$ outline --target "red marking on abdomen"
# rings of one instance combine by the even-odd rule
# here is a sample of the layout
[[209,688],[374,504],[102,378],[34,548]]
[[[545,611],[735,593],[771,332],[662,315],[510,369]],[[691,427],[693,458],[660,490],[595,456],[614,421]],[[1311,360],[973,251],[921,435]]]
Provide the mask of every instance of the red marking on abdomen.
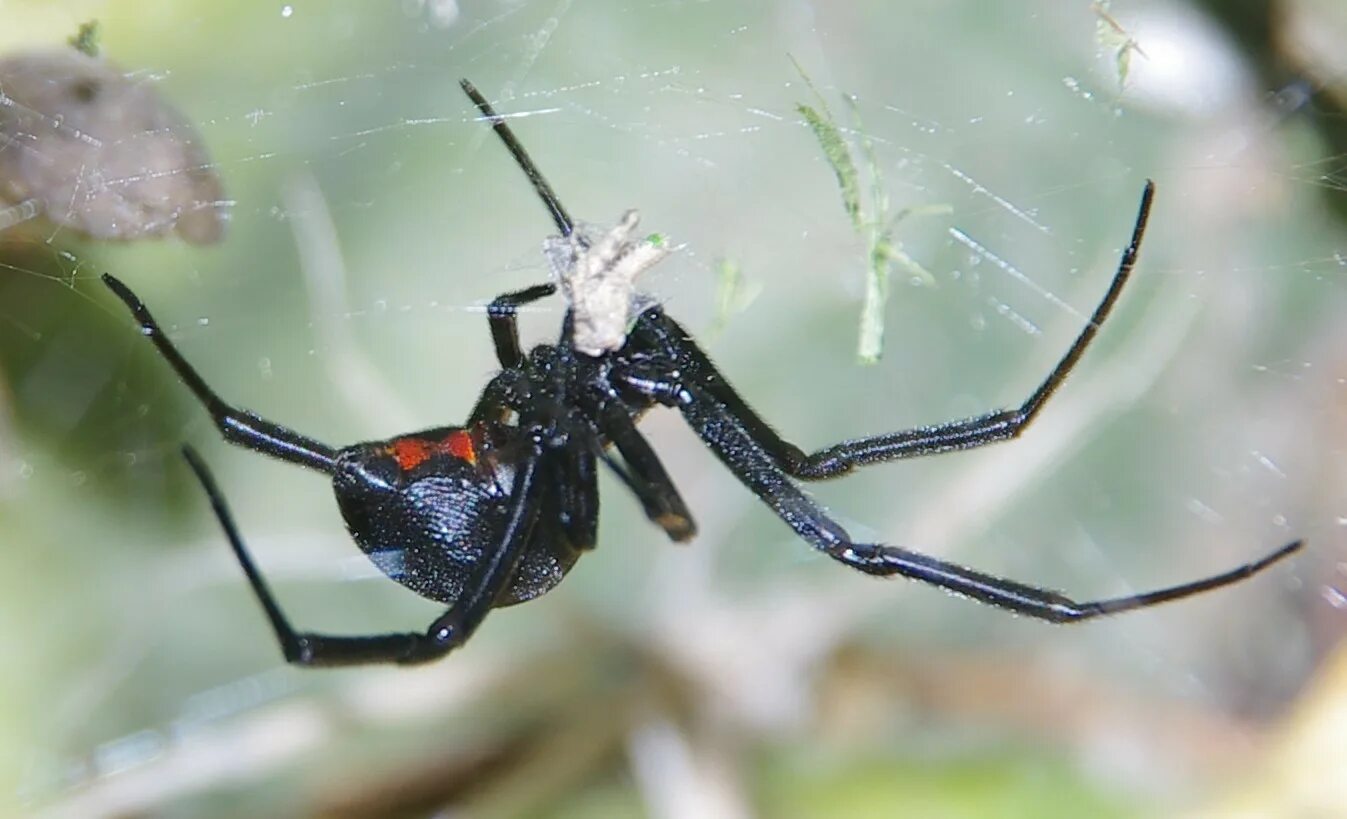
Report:
[[451,433],[443,442],[445,449],[450,455],[475,465],[477,460],[474,442],[467,431],[461,430]]
[[430,443],[422,439],[410,438],[402,438],[392,441],[388,451],[396,460],[400,469],[405,472],[411,471],[430,458],[432,452]]
[[475,466],[477,461],[474,441],[467,431],[457,430],[438,440],[419,438],[401,438],[393,440],[387,448],[388,453],[393,456],[401,470],[405,472],[413,470],[437,454],[446,454]]

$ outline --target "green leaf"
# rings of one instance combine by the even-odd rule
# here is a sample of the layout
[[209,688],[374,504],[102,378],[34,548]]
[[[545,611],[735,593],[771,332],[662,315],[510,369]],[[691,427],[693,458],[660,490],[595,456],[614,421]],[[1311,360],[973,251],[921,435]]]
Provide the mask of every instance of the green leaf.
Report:
[[81,24],[76,34],[68,39],[69,45],[90,57],[97,57],[100,49],[100,23],[95,19]]
[[854,227],[858,231],[862,229],[860,210],[858,173],[849,149],[835,124],[828,118],[823,117],[811,106],[801,103],[795,106],[813,133],[836,177],[844,207]]

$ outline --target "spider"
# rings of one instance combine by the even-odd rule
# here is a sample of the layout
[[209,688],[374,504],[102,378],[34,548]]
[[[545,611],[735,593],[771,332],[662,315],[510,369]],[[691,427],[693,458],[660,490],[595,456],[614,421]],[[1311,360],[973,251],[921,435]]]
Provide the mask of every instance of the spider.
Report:
[[[500,371],[486,385],[466,422],[336,449],[224,402],[181,355],[136,294],[110,274],[102,280],[125,303],[149,340],[206,409],[227,442],[329,475],[345,525],[358,545],[388,577],[449,608],[423,632],[344,636],[295,631],[245,547],[222,493],[200,456],[188,446],[183,451],[269,620],[287,662],[304,666],[337,666],[386,662],[410,664],[438,658],[466,643],[491,609],[525,602],[550,591],[596,542],[600,462],[625,484],[648,516],[673,542],[691,539],[697,530],[684,499],[635,423],[653,406],[672,407],[731,472],[804,541],[840,563],[872,576],[904,576],[1019,614],[1063,624],[1146,607],[1225,586],[1249,577],[1301,548],[1300,540],[1224,573],[1164,589],[1113,599],[1079,603],[1054,591],[994,576],[903,548],[856,541],[798,486],[798,482],[835,478],[865,465],[975,448],[1014,438],[1028,427],[1077,363],[1112,308],[1135,265],[1155,187],[1147,181],[1132,233],[1106,294],[1060,362],[1022,405],[969,418],[843,442],[809,453],[780,437],[737,393],[686,331],[654,303],[638,313],[619,348],[587,355],[573,344],[573,310],[568,308],[557,343],[522,350],[516,324],[517,308],[556,293],[556,283],[541,284],[496,296],[486,312]],[[470,82],[460,85],[521,168],[564,238],[574,235],[574,223],[507,124]]]

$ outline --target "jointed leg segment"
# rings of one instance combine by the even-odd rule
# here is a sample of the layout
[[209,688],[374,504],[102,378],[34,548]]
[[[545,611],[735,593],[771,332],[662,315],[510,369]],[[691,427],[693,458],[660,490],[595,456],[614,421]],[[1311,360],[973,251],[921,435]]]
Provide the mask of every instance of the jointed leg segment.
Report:
[[847,441],[808,453],[782,438],[737,394],[684,329],[661,312],[651,312],[651,319],[637,326],[645,344],[672,350],[683,369],[683,382],[648,383],[639,387],[658,400],[675,407],[679,402],[677,391],[685,383],[695,383],[730,412],[782,471],[799,480],[822,480],[845,474],[858,466],[979,447],[1017,437],[1035,419],[1047,401],[1072,371],[1114,306],[1135,265],[1152,204],[1155,186],[1148,181],[1143,192],[1134,228],[1109,288],[1091,316],[1090,320],[1052,372],[1019,408],[994,411],[981,416]]
[[672,479],[668,474],[658,456],[637,428],[627,411],[619,405],[611,403],[603,407],[591,408],[598,420],[599,427],[621,456],[621,464],[608,452],[602,452],[605,461],[624,482],[641,503],[648,518],[663,529],[672,541],[681,542],[691,539],[696,533],[696,525],[691,514]]
[[502,367],[509,369],[516,367],[522,362],[524,355],[518,335],[517,320],[517,308],[552,295],[556,292],[556,285],[551,283],[532,286],[524,289],[503,294],[495,298],[488,306],[488,321],[498,360]]
[[462,645],[474,632],[512,578],[527,545],[538,515],[541,483],[538,479],[537,458],[532,456],[519,468],[510,500],[510,519],[500,542],[489,549],[453,605],[423,633],[412,632],[362,636],[328,635],[294,631],[246,548],[222,494],[200,456],[189,446],[182,451],[203,487],[232,548],[272,626],[287,662],[304,666],[344,666],[375,663],[415,664],[435,659]]
[[1018,409],[996,411],[974,418],[840,443],[808,455],[800,462],[784,464],[790,474],[803,479],[823,479],[846,473],[856,466],[983,446],[1016,437],[1033,421],[1051,396],[1071,372],[1111,311],[1135,266],[1154,196],[1154,183],[1146,181],[1133,231],[1109,288],[1082,331],[1051,373]]
[[497,113],[471,82],[462,78],[460,86],[486,119],[490,121],[495,132],[526,176],[552,217],[558,229],[563,236],[569,236],[573,230],[573,222],[546,180],[534,164],[526,151],[507,125],[504,117]]
[[330,447],[247,411],[237,409],[224,402],[186,361],[168,339],[141,300],[123,282],[108,274],[103,274],[103,281],[128,307],[148,338],[206,408],[223,437],[231,443],[274,457],[330,474],[334,471],[336,452]]
[[1013,612],[1057,623],[1070,623],[1147,607],[1179,599],[1235,583],[1257,573],[1301,548],[1302,541],[1294,541],[1257,560],[1213,576],[1163,589],[1106,600],[1078,602],[1056,592],[989,575],[903,548],[876,544],[860,544],[828,552],[836,559],[866,573],[881,576],[899,575],[931,584]]
[[689,400],[679,407],[691,427],[743,484],[770,506],[799,536],[836,560],[868,574],[883,576],[899,575],[917,580],[1020,614],[1058,623],[1074,622],[1159,604],[1235,583],[1261,571],[1301,548],[1301,541],[1293,542],[1258,560],[1207,578],[1150,592],[1107,600],[1079,602],[1053,591],[994,576],[903,548],[878,544],[858,544],[792,482],[754,438],[752,432],[734,412],[694,386],[685,387]]

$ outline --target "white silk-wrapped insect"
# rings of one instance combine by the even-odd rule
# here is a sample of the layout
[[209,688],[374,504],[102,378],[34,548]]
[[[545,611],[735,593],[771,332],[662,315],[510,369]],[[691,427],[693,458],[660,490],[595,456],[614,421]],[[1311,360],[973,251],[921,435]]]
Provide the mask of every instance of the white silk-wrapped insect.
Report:
[[657,235],[631,240],[640,219],[638,210],[632,209],[625,212],[617,224],[606,233],[598,234],[579,226],[567,236],[551,236],[544,241],[544,252],[553,273],[571,307],[573,319],[572,343],[577,351],[593,357],[620,349],[635,318],[654,301],[635,290],[635,279],[666,257],[670,251],[666,241]]

